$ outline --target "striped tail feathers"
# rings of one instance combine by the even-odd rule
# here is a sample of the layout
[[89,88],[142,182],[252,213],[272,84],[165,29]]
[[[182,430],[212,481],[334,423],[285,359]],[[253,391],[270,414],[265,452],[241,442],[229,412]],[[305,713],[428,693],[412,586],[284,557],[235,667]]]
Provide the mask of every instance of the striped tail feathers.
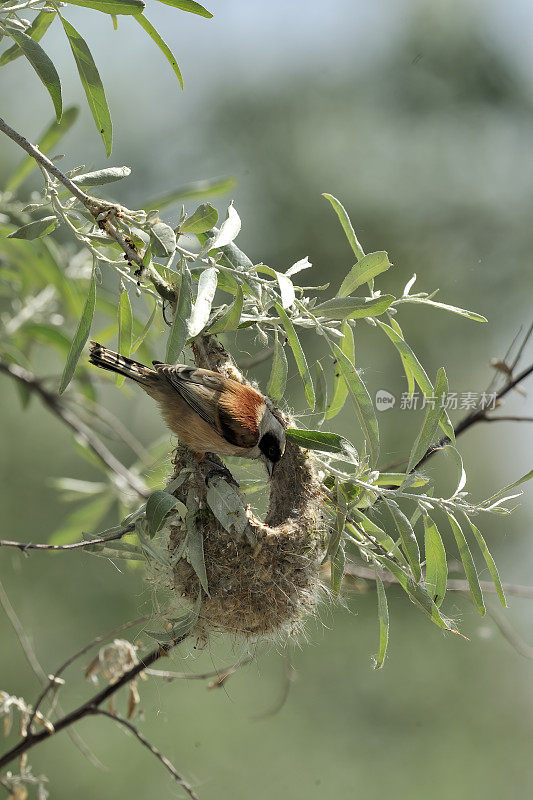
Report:
[[90,363],[102,369],[108,370],[125,376],[143,385],[147,380],[156,376],[155,371],[133,360],[119,354],[103,346],[97,342],[91,340],[89,359]]

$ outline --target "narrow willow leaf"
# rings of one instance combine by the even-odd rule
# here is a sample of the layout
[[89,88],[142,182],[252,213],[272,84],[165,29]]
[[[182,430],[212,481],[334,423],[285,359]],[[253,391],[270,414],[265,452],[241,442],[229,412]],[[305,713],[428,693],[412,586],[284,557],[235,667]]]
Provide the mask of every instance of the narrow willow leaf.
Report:
[[374,277],[386,271],[392,266],[388,258],[388,254],[382,250],[377,252],[370,253],[361,258],[352,268],[348,274],[344,279],[337,293],[337,297],[345,297],[352,294],[353,291],[365,283],[369,283]]
[[376,658],[375,669],[380,669],[383,665],[385,658],[388,644],[389,632],[389,616],[387,600],[384,585],[379,575],[376,570],[375,575],[378,603],[379,633],[379,646]]
[[57,222],[56,216],[48,216],[25,225],[19,228],[8,235],[7,239],[20,239],[31,240],[40,238],[50,233],[55,229]]
[[340,592],[346,561],[345,552],[343,546],[339,544],[336,554],[331,560],[331,589],[334,596],[338,596]]
[[467,542],[463,532],[459,524],[451,512],[447,512],[448,517],[457,545],[474,604],[481,615],[485,615],[485,608],[481,589],[476,568]]
[[456,314],[477,322],[487,322],[487,318],[475,312],[451,305],[438,302],[428,299],[410,296],[402,298],[402,302],[416,303],[429,306]]
[[426,590],[437,606],[441,605],[445,595],[447,586],[447,565],[446,554],[442,539],[435,523],[428,515],[424,515],[425,558],[426,560],[426,578],[425,580]]
[[207,251],[221,248],[232,243],[240,231],[241,227],[241,221],[239,215],[231,203],[227,211],[227,217],[220,227],[216,234],[208,240],[202,249]]
[[294,263],[289,269],[286,270],[285,275],[289,277],[298,273],[304,270],[313,267],[307,256]]
[[507,492],[522,484],[523,483],[533,479],[533,470],[531,470],[516,481],[506,486],[490,497],[482,503],[483,506],[487,505]]
[[336,343],[330,341],[330,344],[353,402],[357,417],[365,438],[370,455],[372,466],[376,463],[379,453],[379,432],[376,414],[368,391],[355,366]]
[[161,490],[156,490],[149,497],[146,504],[146,518],[148,526],[148,533],[151,538],[162,528],[167,515],[176,505],[179,501],[173,495]]
[[280,399],[284,396],[286,385],[288,369],[287,360],[283,346],[279,340],[278,332],[275,331],[273,360],[269,380],[266,389],[267,395],[276,401]]
[[134,15],[140,13],[145,7],[145,3],[140,0],[64,0],[69,4],[90,8],[111,15]]
[[77,541],[80,537],[80,531],[90,531],[98,529],[99,523],[108,511],[113,500],[106,494],[101,494],[77,508],[64,519],[58,528],[54,530],[48,541],[51,544],[59,545],[68,544]]
[[206,497],[207,503],[214,515],[227,532],[231,533],[235,532],[240,536],[247,530],[249,521],[241,499],[235,488],[227,482],[224,478],[215,476],[209,483]]
[[[330,419],[337,415],[344,406],[348,393],[348,387],[338,362],[335,362],[333,395],[330,404],[326,413],[326,419]],[[344,336],[340,343],[340,348],[347,358],[353,363],[355,360],[355,351],[353,331],[350,325],[344,321],[341,326],[341,332]]]
[[290,278],[285,274],[276,272],[276,276],[280,290],[282,308],[287,309],[291,307],[295,300],[295,291],[294,286]]
[[164,55],[171,67],[177,78],[181,88],[183,89],[183,79],[176,59],[170,48],[155,28],[143,14],[135,14],[135,19],[148,34]]
[[69,351],[59,387],[59,394],[63,393],[69,384],[72,378],[80,356],[89,336],[95,308],[96,294],[95,278],[93,273],[89,286],[89,290],[80,320]]
[[286,436],[288,440],[293,442],[304,449],[309,449],[334,454],[341,460],[354,464],[358,464],[359,462],[357,451],[351,443],[339,434],[322,431],[308,430],[303,430],[290,428],[286,430]]
[[224,179],[203,180],[186,184],[173,191],[155,198],[144,205],[145,210],[162,209],[174,203],[190,199],[199,199],[207,196],[211,196],[223,194],[230,192],[236,185],[236,180],[233,178],[222,178]]
[[190,316],[189,325],[189,337],[192,338],[198,335],[205,327],[208,321],[217,286],[218,271],[214,266],[206,269],[201,273],[198,284],[198,291],[196,300]]
[[[415,390],[415,382],[413,374],[404,356],[400,353],[402,364],[407,381],[407,393],[412,396]],[[403,340],[404,338],[402,330],[399,324],[395,318],[389,315],[389,323],[392,328]]]
[[341,203],[333,196],[327,193],[323,193],[323,195],[331,204],[337,215],[352,249],[358,260],[363,258],[365,254],[357,238],[347,213]]
[[202,16],[206,18],[211,18],[214,16],[208,10],[194,0],[160,0],[158,1],[174,7],[175,7],[184,11]]
[[193,234],[202,233],[212,228],[218,221],[218,211],[208,203],[199,205],[195,212],[180,225],[180,231],[184,233],[191,233]]
[[[384,549],[389,556],[393,557],[404,567],[409,570],[409,565],[405,557],[399,547],[388,534],[371,520],[359,509],[351,507],[350,516],[359,527]],[[347,523],[348,529],[350,524]]]
[[158,307],[157,301],[156,302],[148,320],[147,321],[142,331],[133,343],[130,351],[130,355],[133,355],[141,345],[146,337],[148,333],[150,328],[154,321]]
[[[79,108],[75,106],[71,106],[63,111],[60,123],[55,120],[50,124],[38,141],[37,146],[41,153],[48,154],[57,144],[73,125],[77,118],[79,113]],[[36,160],[29,156],[22,160],[7,182],[6,186],[6,190],[12,192],[16,190],[37,165]],[[48,16],[53,18],[53,14]]]
[[305,355],[293,325],[292,322],[281,305],[276,304],[275,308],[283,325],[297,365],[298,370],[304,385],[305,396],[308,404],[311,408],[314,408],[315,402],[315,395],[313,383]]
[[196,524],[196,518],[194,514],[189,513],[186,518],[187,533],[186,538],[186,546],[188,559],[202,586],[207,595],[209,594],[208,582],[205,563],[202,532]]
[[150,227],[150,236],[151,248],[153,255],[162,258],[169,258],[175,252],[176,246],[176,235],[174,231],[170,226],[163,222],[157,222]]
[[86,187],[99,186],[118,181],[131,174],[131,169],[125,165],[121,167],[111,167],[75,176],[72,180],[78,186]]
[[[128,358],[131,352],[132,340],[132,313],[129,295],[126,289],[122,288],[119,299],[118,310],[118,352]],[[124,382],[125,376],[116,374],[116,385],[119,386]]]
[[453,499],[458,493],[462,491],[466,483],[466,472],[465,472],[462,458],[458,450],[453,445],[446,445],[444,448],[444,452],[452,457],[453,460],[457,469],[458,476],[456,488],[450,498]]
[[207,331],[210,335],[226,331],[237,330],[242,312],[244,297],[241,286],[237,286],[237,294],[234,301],[221,316],[216,319],[213,324],[208,327]]
[[464,514],[476,539],[488,568],[499,597],[501,603],[505,608],[507,605],[504,591],[495,562],[481,533],[477,527],[466,514]]
[[327,383],[324,371],[321,362],[317,360],[314,366],[314,380],[316,399],[316,404],[315,411],[319,416],[318,425],[321,425],[325,419],[325,417],[328,401]]
[[374,482],[376,486],[399,486],[403,484],[404,488],[411,487],[421,487],[427,485],[430,479],[427,477],[420,475],[411,475],[406,477],[406,473],[386,472],[382,472]]
[[191,279],[190,272],[187,267],[184,267],[182,274],[177,304],[167,343],[166,356],[167,363],[173,364],[177,362],[189,336],[188,320],[190,316],[192,304],[191,299]]
[[60,79],[54,64],[39,44],[30,36],[26,33],[19,31],[10,30],[9,34],[20,48],[22,52],[34,69],[39,78],[49,93],[53,103],[56,114],[57,121],[60,121],[62,114],[62,99]]
[[[68,39],[77,67],[78,71],[97,130],[101,136],[108,156],[111,154],[112,142],[112,122],[102,82],[97,68],[91,53],[85,41],[75,28],[65,19],[61,17],[62,24]],[[107,13],[123,13],[116,11],[111,11]]]
[[403,552],[407,558],[415,579],[417,583],[421,581],[420,553],[418,543],[413,529],[409,520],[403,513],[397,504],[388,498],[383,498],[392,516],[401,539]]
[[385,312],[395,299],[393,295],[382,295],[376,298],[344,297],[334,298],[318,305],[314,307],[313,312],[316,316],[334,320],[349,319],[354,319],[379,316]]
[[[390,326],[377,319],[377,323],[393,343],[402,358],[407,364],[416,382],[426,397],[432,397],[434,392],[430,379],[412,350],[399,333]],[[455,440],[454,431],[446,411],[444,410],[439,421],[440,427],[453,443]]]
[[408,473],[416,467],[434,441],[439,423],[442,413],[442,405],[448,393],[448,383],[444,367],[440,367],[436,375],[434,394],[430,401],[428,398],[427,412],[420,431],[413,445],[409,459],[407,470]]
[[[51,24],[55,17],[55,11],[43,10],[37,16],[26,30],[25,33],[35,41],[40,41]],[[0,67],[7,64],[23,55],[23,51],[18,44],[14,44],[5,51],[0,57]]]
[[338,483],[336,489],[337,499],[336,514],[334,527],[330,531],[326,552],[323,561],[323,563],[329,559],[334,560],[340,546],[346,522],[347,514],[347,507],[342,492]]
[[379,561],[381,565],[391,572],[408,595],[413,603],[419,607],[439,627],[458,634],[450,625],[448,621],[442,617],[438,608],[426,591],[422,586],[414,582],[410,576],[404,572],[398,564],[388,557],[377,554],[375,554],[375,558]]

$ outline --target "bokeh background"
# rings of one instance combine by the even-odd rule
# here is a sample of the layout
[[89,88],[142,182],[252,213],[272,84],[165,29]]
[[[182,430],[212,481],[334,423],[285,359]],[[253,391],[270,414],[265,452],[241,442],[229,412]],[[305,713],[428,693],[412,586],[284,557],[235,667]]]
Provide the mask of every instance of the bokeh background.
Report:
[[[87,38],[105,84],[116,131],[111,164],[132,166],[132,175],[115,189],[117,197],[131,207],[190,180],[234,175],[238,182],[231,196],[214,201],[222,211],[233,198],[244,223],[237,244],[255,260],[283,269],[307,254],[315,267],[304,280],[339,282],[352,263],[349,248],[322,191],[341,198],[367,251],[386,249],[395,265],[381,285],[396,292],[416,271],[420,290],[440,289],[440,299],[487,315],[486,326],[433,310],[410,308],[401,312],[402,327],[431,375],[444,362],[453,391],[481,391],[491,379],[490,357],[502,357],[520,327],[529,325],[532,313],[533,187],[533,10],[525,0],[435,3],[406,0],[248,3],[242,0],[210,4],[214,20],[195,17],[147,0],[147,12],[177,54],[186,83],[182,94],[160,53],[132,20],[122,17],[118,37],[107,18],[89,10],[68,7],[68,16]],[[377,648],[376,598],[370,585],[365,592],[346,595],[344,608],[326,606],[291,656],[298,675],[283,709],[270,716],[284,690],[284,661],[276,644],[259,647],[256,660],[217,691],[206,692],[205,683],[150,681],[142,685],[143,730],[198,787],[203,800],[373,798],[526,797],[532,792],[533,665],[510,647],[490,618],[479,618],[468,600],[456,595],[447,604],[469,641],[437,631],[398,591],[390,590],[391,632],[389,655],[383,671],[373,672],[371,658]],[[22,555],[14,551],[0,553],[1,579],[42,662],[49,671],[91,637],[151,609],[151,592],[141,575],[83,553]],[[67,513],[48,480],[55,477],[98,479],[98,474],[73,451],[69,434],[35,402],[23,413],[14,387],[2,377],[0,391],[1,522],[5,537],[46,542]],[[106,720],[88,720],[78,729],[110,771],[95,770],[63,735],[29,754],[35,771],[48,774],[53,798],[176,797],[173,781],[138,744]],[[459,439],[474,496],[485,496],[531,469],[532,425],[479,425]],[[104,167],[105,155],[90,118],[62,31],[55,25],[45,38],[62,77],[66,100],[83,106],[78,123],[61,145],[69,166]],[[531,491],[526,484],[520,508],[509,518],[492,518],[483,526],[505,581],[532,584]],[[50,101],[29,66],[18,60],[0,71],[3,117],[34,141],[50,119]],[[396,354],[370,327],[357,338],[357,357],[372,393],[383,387],[397,395],[406,388]],[[7,620],[0,614],[0,687],[31,700],[39,688]],[[146,445],[163,434],[160,421],[137,394],[110,390],[108,402]],[[421,416],[397,407],[381,415],[384,462],[407,455]],[[184,647],[168,662],[174,669],[196,671],[231,663],[242,651],[222,640],[200,654]],[[507,620],[533,644],[531,601],[511,597]],[[80,671],[72,670],[63,698],[65,706],[88,695]],[[10,141],[0,142],[0,184],[21,157]],[[533,414],[531,399],[515,393],[507,400],[504,413]],[[335,420],[335,430],[357,438],[349,408]],[[304,408],[297,377],[291,378],[287,403],[300,412]],[[260,381],[267,380],[267,363],[252,373]],[[441,468],[435,459],[427,471],[436,475]]]

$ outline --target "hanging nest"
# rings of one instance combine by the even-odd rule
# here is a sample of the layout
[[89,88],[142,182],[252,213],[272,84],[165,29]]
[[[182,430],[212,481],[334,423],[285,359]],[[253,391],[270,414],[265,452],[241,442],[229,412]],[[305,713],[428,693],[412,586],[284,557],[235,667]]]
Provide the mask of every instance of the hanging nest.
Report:
[[[212,511],[212,492],[227,493],[229,485],[224,477],[205,478],[213,468],[197,461],[185,447],[179,446],[173,456],[174,472],[169,484],[182,482],[172,493],[190,509],[183,523],[171,525],[168,543],[171,567],[170,589],[190,604],[195,604],[201,590],[201,605],[196,633],[201,637],[215,631],[224,632],[250,639],[293,633],[301,629],[305,617],[314,612],[321,590],[319,570],[325,551],[326,534],[322,508],[320,484],[310,454],[288,441],[285,452],[274,471],[270,485],[269,508],[264,523],[255,516],[241,493],[231,487],[231,494],[242,505],[234,510],[235,522],[230,524]],[[227,353],[213,337],[204,337],[192,346],[197,366],[213,369],[245,383]],[[205,570],[202,591],[197,564],[193,567],[186,547],[191,509],[194,509],[194,524],[202,533]],[[272,409],[286,428],[291,420],[278,410]]]

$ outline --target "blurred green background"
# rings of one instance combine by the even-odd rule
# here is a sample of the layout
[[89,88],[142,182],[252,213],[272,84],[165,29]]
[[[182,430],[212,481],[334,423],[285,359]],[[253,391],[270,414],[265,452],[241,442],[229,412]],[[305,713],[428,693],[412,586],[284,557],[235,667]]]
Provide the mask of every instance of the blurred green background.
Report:
[[[190,180],[231,174],[239,180],[231,197],[213,201],[222,211],[233,198],[244,224],[237,243],[252,259],[283,269],[307,254],[314,266],[302,282],[339,282],[351,265],[350,250],[322,193],[327,190],[343,200],[366,251],[386,249],[395,265],[380,286],[397,292],[416,271],[418,290],[440,289],[439,299],[486,314],[487,326],[424,308],[401,311],[402,328],[431,375],[444,362],[453,391],[481,391],[491,379],[490,357],[502,357],[518,329],[529,324],[532,310],[533,112],[532,6],[522,0],[438,4],[408,0],[248,3],[238,0],[208,6],[216,16],[209,21],[148,1],[148,13],[176,52],[186,83],[182,94],[159,52],[131,19],[120,18],[120,37],[99,13],[69,7],[67,16],[86,35],[106,87],[115,126],[113,165],[131,165],[132,175],[115,193],[130,208]],[[207,692],[203,682],[142,683],[143,731],[199,789],[203,800],[374,798],[522,797],[532,793],[532,665],[509,646],[489,618],[481,619],[467,600],[454,595],[446,607],[470,641],[437,631],[398,591],[390,590],[391,638],[385,669],[374,673],[370,659],[377,649],[376,598],[370,585],[366,593],[346,595],[344,609],[327,603],[292,654],[298,677],[280,713],[257,719],[274,707],[283,690],[284,661],[276,644],[260,646],[255,660],[220,690]],[[92,637],[151,609],[151,591],[140,575],[83,553],[31,554],[0,552],[1,579],[47,672]],[[61,523],[67,510],[48,483],[53,476],[98,479],[100,475],[74,453],[69,433],[34,401],[25,413],[9,380],[0,378],[2,535],[24,541],[46,541]],[[153,758],[122,731],[104,719],[84,721],[78,729],[110,771],[95,770],[63,734],[29,754],[35,772],[49,775],[52,798],[173,797],[177,788]],[[459,440],[475,498],[485,496],[531,469],[532,426],[505,423],[478,426]],[[483,527],[505,582],[531,584],[533,563],[531,491],[526,485],[520,508],[509,518],[490,519]],[[78,124],[61,145],[69,166],[102,167],[105,161],[60,29],[54,25],[45,40],[62,76],[66,100],[83,106]],[[21,59],[0,71],[3,117],[33,141],[50,119],[49,97]],[[406,388],[397,356],[376,331],[365,327],[357,338],[357,356],[372,394],[384,388],[398,396]],[[0,688],[32,700],[39,690],[10,625],[0,616]],[[135,393],[109,389],[108,403],[147,445],[164,430],[152,407]],[[407,455],[422,415],[399,410],[382,413],[383,464]],[[231,663],[242,651],[230,642],[218,641],[201,653],[182,647],[167,666],[193,672]],[[507,619],[533,644],[531,601],[511,597]],[[62,700],[66,707],[88,695],[80,668],[71,670]],[[21,157],[14,144],[1,141],[0,185]],[[531,399],[515,393],[506,400],[505,414],[533,415]],[[335,430],[357,438],[349,408],[335,420]],[[294,368],[287,403],[298,412],[304,408]],[[426,467],[431,474],[447,472],[436,459]],[[264,385],[268,363],[252,372]]]

